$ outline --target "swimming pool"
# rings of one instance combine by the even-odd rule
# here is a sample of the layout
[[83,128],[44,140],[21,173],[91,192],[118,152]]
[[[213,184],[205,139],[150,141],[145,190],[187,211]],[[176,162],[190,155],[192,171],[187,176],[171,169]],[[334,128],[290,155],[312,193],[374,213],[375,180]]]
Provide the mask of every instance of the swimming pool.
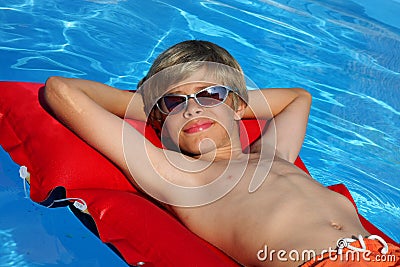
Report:
[[[361,213],[395,240],[400,241],[400,116],[400,20],[397,15],[400,10],[400,2],[396,0],[381,1],[378,8],[373,1],[273,1],[269,0],[257,1],[120,1],[116,0],[68,1],[51,1],[17,0],[10,4],[0,0],[0,80],[31,81],[44,82],[48,76],[57,75],[92,79],[125,89],[132,89],[147,70],[155,56],[169,46],[185,39],[206,39],[225,47],[238,59],[247,75],[260,87],[304,87],[313,94],[313,103],[308,130],[301,156],[314,178],[326,185],[344,182],[352,192]],[[48,210],[25,200],[21,181],[18,177],[18,167],[10,161],[6,153],[0,150],[0,209],[1,213],[0,230],[0,266],[122,266],[126,265],[80,225],[65,209]]]

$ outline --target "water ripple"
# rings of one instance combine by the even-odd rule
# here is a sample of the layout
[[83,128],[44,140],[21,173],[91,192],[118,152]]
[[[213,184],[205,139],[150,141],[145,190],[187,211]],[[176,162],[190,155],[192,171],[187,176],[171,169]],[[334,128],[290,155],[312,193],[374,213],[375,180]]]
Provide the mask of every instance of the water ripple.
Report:
[[[314,39],[316,37],[309,33],[291,25],[278,20],[268,16],[261,14],[259,14],[242,9],[226,4],[221,3],[216,1],[209,1],[207,2],[203,2],[202,5],[207,8],[213,11],[228,17],[232,19],[237,20],[252,27],[271,33],[306,44],[310,44],[299,38],[295,38],[290,32],[291,31],[305,35]],[[290,30],[288,34],[285,34],[281,32],[272,30],[268,27],[264,27],[260,26],[260,23],[252,22],[252,19],[242,19],[244,14],[261,20],[264,22],[268,22],[282,27]],[[227,7],[235,10],[240,12],[239,16],[228,15],[232,12],[226,11],[221,11],[215,8],[211,8],[211,6]]]
[[18,267],[24,267],[28,266],[27,261],[26,263],[24,255],[19,252],[18,249],[17,243],[14,241],[12,233],[13,231],[12,229],[8,229],[4,230],[0,229],[0,266],[5,267],[9,266]]

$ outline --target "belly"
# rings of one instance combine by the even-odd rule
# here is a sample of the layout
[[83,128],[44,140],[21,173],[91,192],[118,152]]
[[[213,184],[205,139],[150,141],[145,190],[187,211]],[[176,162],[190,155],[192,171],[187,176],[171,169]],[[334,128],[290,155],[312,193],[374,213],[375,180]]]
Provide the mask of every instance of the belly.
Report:
[[[243,255],[243,259],[257,260],[255,253],[266,246],[277,251],[282,250],[288,251],[295,250],[300,252],[306,250],[313,250],[318,256],[323,250],[336,248],[338,239],[360,234],[364,236],[368,234],[361,224],[353,204],[347,198],[324,187],[307,175],[290,169],[285,174],[280,167],[279,172],[272,170],[262,186],[254,193],[237,199],[236,206],[237,211],[235,219],[244,222],[236,228],[238,232],[231,241],[241,245],[232,247],[232,254],[244,254],[240,249],[244,247],[251,248],[247,254]],[[255,262],[246,262],[250,265]]]
[[[360,223],[354,207],[346,198],[334,192],[329,191],[324,189],[308,192],[303,192],[296,190],[287,193],[286,199],[282,198],[275,198],[275,202],[277,207],[271,208],[271,205],[265,205],[265,211],[257,217],[256,221],[265,218],[265,223],[259,224],[259,231],[265,233],[265,242],[276,248],[283,249],[311,249],[319,251],[328,247],[335,248],[338,239],[360,234],[364,235],[367,234]],[[262,236],[259,241],[262,241]]]

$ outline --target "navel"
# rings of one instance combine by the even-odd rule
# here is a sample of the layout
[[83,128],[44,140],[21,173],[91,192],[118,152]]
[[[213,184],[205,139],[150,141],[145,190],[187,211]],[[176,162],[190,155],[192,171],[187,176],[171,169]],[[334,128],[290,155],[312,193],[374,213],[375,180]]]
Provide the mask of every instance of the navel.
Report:
[[340,224],[335,222],[331,222],[331,225],[334,229],[339,230],[343,230],[343,226]]

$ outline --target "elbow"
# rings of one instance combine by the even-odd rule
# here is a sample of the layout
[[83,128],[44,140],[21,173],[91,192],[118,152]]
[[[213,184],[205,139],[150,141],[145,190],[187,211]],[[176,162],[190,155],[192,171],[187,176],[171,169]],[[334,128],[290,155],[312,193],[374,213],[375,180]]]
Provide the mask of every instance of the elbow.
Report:
[[65,93],[67,85],[65,82],[65,78],[57,76],[52,76],[48,78],[45,83],[44,94],[46,100],[48,101],[57,96],[60,96],[64,91]]
[[52,76],[48,78],[45,83],[45,91],[48,92],[54,92],[65,86],[64,79],[64,78],[57,76]]
[[309,98],[311,98],[311,93],[305,89],[303,88],[294,88],[294,91],[295,89],[297,93],[301,96],[305,96]]
[[296,89],[296,94],[297,92],[299,98],[300,98],[305,102],[303,103],[307,103],[310,107],[312,102],[312,97],[311,93],[306,90],[307,89],[299,88],[294,88],[295,91]]
[[70,90],[68,90],[68,86],[66,82],[66,78],[55,76],[54,76],[47,78],[43,92],[43,96],[44,104],[54,112],[55,112],[56,109],[60,104],[62,102],[67,98],[68,98],[68,94]]

